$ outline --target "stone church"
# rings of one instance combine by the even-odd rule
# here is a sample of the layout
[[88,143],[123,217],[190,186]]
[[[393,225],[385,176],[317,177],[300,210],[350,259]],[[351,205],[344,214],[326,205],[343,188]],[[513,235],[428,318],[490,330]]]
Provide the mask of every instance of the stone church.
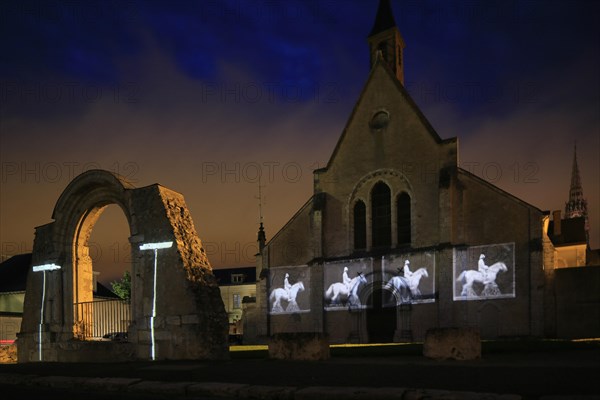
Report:
[[544,213],[539,209],[458,167],[458,138],[442,138],[430,124],[404,87],[404,40],[395,22],[389,0],[381,0],[368,40],[371,69],[365,85],[325,168],[314,171],[314,193],[278,233],[266,242],[263,227],[259,232],[257,303],[246,310],[245,341],[258,341],[276,333],[291,332],[325,332],[332,343],[422,340],[428,328],[451,326],[477,326],[484,338],[512,336],[540,336],[544,334],[544,280],[542,230]]

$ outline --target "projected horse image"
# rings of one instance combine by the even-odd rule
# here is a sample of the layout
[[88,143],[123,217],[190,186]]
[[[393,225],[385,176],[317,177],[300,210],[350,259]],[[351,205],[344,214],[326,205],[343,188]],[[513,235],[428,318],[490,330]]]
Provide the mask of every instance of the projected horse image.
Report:
[[[290,313],[295,312],[299,312],[300,310],[296,300],[299,293],[304,291],[305,289],[303,282],[299,281],[288,288],[290,289],[280,288],[276,288],[271,291],[270,297],[270,301],[272,305],[271,312],[274,313],[281,313],[285,312]],[[282,301],[285,301],[287,304],[285,311],[282,305]]]
[[[466,270],[460,273],[457,279],[457,282],[464,282],[462,289],[461,296],[472,297],[477,297],[498,296],[502,294],[498,286],[495,281],[499,272],[507,272],[507,266],[502,262],[495,262],[497,263],[483,269],[475,270]],[[477,294],[473,288],[475,282],[482,283],[484,287],[480,294]],[[481,256],[479,260],[483,260]]]
[[421,293],[419,286],[422,277],[429,277],[428,273],[426,268],[419,268],[408,276],[393,276],[384,287],[384,289],[390,290],[394,293],[398,303],[408,303],[412,300],[420,297]]
[[358,294],[361,287],[368,282],[363,274],[359,273],[356,277],[352,278],[348,283],[338,282],[332,283],[325,292],[324,298],[326,303],[331,306],[344,306],[361,307],[362,305]]

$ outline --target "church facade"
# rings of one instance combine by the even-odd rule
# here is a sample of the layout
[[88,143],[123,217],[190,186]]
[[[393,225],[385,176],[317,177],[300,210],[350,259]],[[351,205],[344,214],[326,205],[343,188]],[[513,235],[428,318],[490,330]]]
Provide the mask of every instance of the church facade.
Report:
[[458,167],[458,138],[442,139],[419,109],[404,87],[404,41],[395,23],[389,1],[381,0],[374,26],[368,38],[371,64],[370,74],[326,167],[314,172],[314,193],[278,233],[267,242],[261,225],[257,263],[257,302],[245,310],[245,342],[260,342],[278,332],[324,332],[332,343],[359,343],[422,340],[430,327],[479,327],[482,338],[545,336],[551,328],[545,321],[544,299],[549,295],[544,285],[548,271],[544,269],[544,221],[548,218],[542,211]]

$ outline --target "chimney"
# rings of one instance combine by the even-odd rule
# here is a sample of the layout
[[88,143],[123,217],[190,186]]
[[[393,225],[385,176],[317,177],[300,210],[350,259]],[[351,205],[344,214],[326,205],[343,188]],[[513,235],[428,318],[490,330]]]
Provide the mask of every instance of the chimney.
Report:
[[556,210],[554,211],[553,212],[553,222],[554,220],[553,227],[553,235],[558,237],[561,233],[561,210]]

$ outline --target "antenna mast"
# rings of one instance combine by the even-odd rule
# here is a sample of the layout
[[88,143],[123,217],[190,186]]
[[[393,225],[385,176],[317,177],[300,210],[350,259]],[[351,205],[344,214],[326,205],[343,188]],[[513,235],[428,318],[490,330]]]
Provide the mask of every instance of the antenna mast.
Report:
[[258,182],[258,198],[257,198],[259,201],[259,220],[261,226],[263,223],[262,203],[262,192],[261,177],[259,173]]
[[259,200],[259,223],[258,240],[259,254],[265,246],[266,242],[266,236],[264,231],[262,205],[263,205],[262,194],[261,176],[259,174],[258,187],[258,195],[257,199]]

